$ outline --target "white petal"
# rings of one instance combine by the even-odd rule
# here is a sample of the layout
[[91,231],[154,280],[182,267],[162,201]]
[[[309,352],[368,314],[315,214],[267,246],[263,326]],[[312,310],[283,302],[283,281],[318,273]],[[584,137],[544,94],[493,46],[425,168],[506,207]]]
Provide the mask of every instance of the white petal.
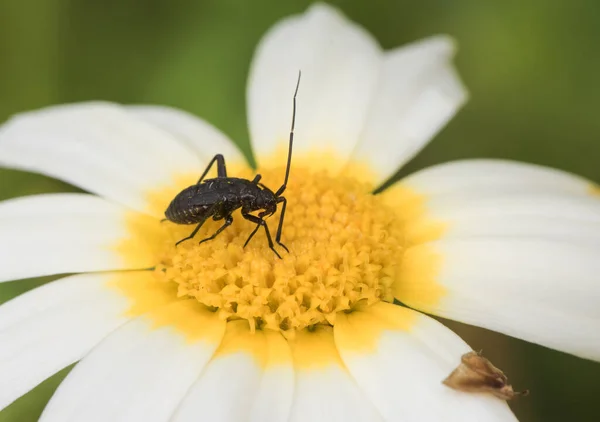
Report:
[[[18,198],[0,202],[0,282],[5,281],[52,274],[123,269],[139,269],[153,266],[156,258],[148,239],[134,233],[128,221],[129,216],[136,218],[136,227],[147,226],[149,231],[160,229],[158,221],[144,214],[138,214],[123,207],[92,195],[74,194],[49,194]],[[124,241],[133,252],[126,257],[117,249]]]
[[477,237],[496,237],[513,238],[536,238],[542,240],[552,240],[593,247],[600,248],[600,221],[590,222],[531,214],[510,216],[499,213],[495,215],[478,215],[469,217],[465,214],[458,215],[452,221],[444,235],[445,239],[452,238],[463,239]]
[[[147,422],[168,420],[187,391],[199,375],[217,347],[224,332],[225,323],[217,319],[215,314],[199,308],[196,301],[185,301],[169,305],[148,315],[131,321],[110,335],[76,366],[60,386],[44,411],[41,421],[143,421]],[[190,338],[189,333],[179,331],[167,322],[171,317],[185,325],[189,317],[202,319],[203,323],[194,327],[200,332]],[[203,330],[206,334],[198,336]]]
[[[185,111],[165,106],[145,105],[134,105],[126,108],[137,117],[170,133],[196,153],[202,158],[202,162],[208,163],[216,154],[223,154],[226,160],[245,163],[245,158],[235,144],[223,133],[205,121]],[[200,174],[203,169],[200,168],[196,170]]]
[[398,280],[394,287],[396,298],[412,307],[431,313],[491,329],[583,357],[600,360],[600,307],[600,284],[595,282],[600,266],[600,201],[592,195],[592,184],[583,178],[550,168],[498,160],[474,160],[444,164],[416,173],[383,193],[406,218],[407,242],[414,246],[406,251]]
[[[222,421],[234,421],[245,420],[262,422],[287,420],[291,405],[293,385],[293,372],[289,349],[283,338],[277,333],[249,332],[247,321],[235,321],[227,324],[227,332],[219,349],[199,379],[190,390],[173,418],[173,422],[182,422],[196,420],[200,414],[203,420]],[[278,354],[269,356],[270,351]]]
[[449,162],[424,169],[402,180],[402,184],[424,195],[436,195],[457,192],[476,194],[508,192],[536,192],[589,193],[590,183],[581,177],[556,169],[530,164],[504,160],[484,159],[474,159]]
[[[600,245],[600,201],[587,193],[553,191],[552,187],[518,186],[501,189],[453,191],[429,195],[421,195],[414,190],[412,195],[406,195],[406,184],[402,183],[384,192],[385,199],[398,199],[394,204],[400,214],[406,217],[406,239],[409,244],[416,244],[440,238],[502,237],[507,238],[534,238],[552,240],[560,240],[577,244]],[[438,234],[432,237],[432,233]]]
[[248,414],[256,389],[260,382],[261,369],[251,356],[244,353],[240,353],[224,358],[218,358],[210,363],[198,381],[192,387],[177,412],[172,418],[173,422],[184,422],[196,420],[201,415],[201,420],[224,421],[229,421],[233,422],[243,420]]
[[[413,247],[406,251],[403,266],[403,274],[396,287],[396,298],[410,306],[437,315],[501,332],[519,338],[589,359],[600,360],[600,284],[597,279],[600,272],[600,254],[597,247],[533,238],[478,238],[470,239],[443,240]],[[425,263],[428,257],[437,257],[431,277],[415,277],[424,273],[413,267]]]
[[443,234],[444,238],[492,237],[534,237],[542,239],[563,240],[580,244],[598,244],[600,237],[600,201],[592,195],[592,183],[580,177],[559,170],[521,163],[498,160],[468,160],[435,166],[412,175],[381,193],[406,221],[407,240],[412,245],[439,238]]
[[288,420],[289,415],[293,400],[294,384],[295,379],[291,352],[287,341],[278,333],[265,331],[265,336],[267,351],[267,358],[263,365],[264,368],[261,380],[248,417],[249,422],[276,422]]
[[334,327],[335,342],[341,356],[350,373],[386,421],[412,422],[429,421],[469,422],[490,421],[517,421],[506,403],[488,394],[478,394],[458,392],[442,384],[443,380],[459,365],[461,355],[471,350],[461,339],[441,324],[426,316],[398,306],[382,303],[351,314],[341,314]]
[[296,381],[294,395],[294,401],[289,422],[315,421],[348,422],[374,422],[383,420],[371,402],[359,387],[341,360],[335,346],[332,331],[318,329],[313,332],[298,332],[292,346],[292,351],[296,373]]
[[247,104],[252,145],[258,162],[262,165],[270,164],[264,160],[278,149],[286,150],[292,115],[292,99],[299,70],[303,71],[298,95],[294,154],[316,149],[333,151],[342,159],[348,157],[357,142],[366,119],[369,106],[376,87],[381,61],[381,51],[375,40],[363,29],[350,22],[334,9],[323,4],[317,4],[309,9],[305,14],[282,20],[269,31],[258,46],[251,68],[248,85]]
[[128,319],[124,314],[130,303],[116,291],[108,288],[106,283],[114,276],[106,274],[100,275],[77,275],[61,279],[30,291],[0,306],[0,398],[0,410],[50,376],[81,358],[105,336]]
[[149,212],[146,194],[157,187],[170,185],[175,177],[191,173],[198,174],[202,169],[201,162],[194,153],[169,133],[134,117],[127,109],[111,103],[81,103],[51,107],[15,116],[0,128],[0,165],[40,173],[60,179],[140,211]]
[[[451,238],[489,237],[534,238],[552,240],[560,240],[577,244],[587,244],[600,247],[600,201],[588,196],[561,193],[557,194],[518,193],[514,194],[503,193],[461,194],[454,193],[445,195],[434,196],[427,204],[427,217],[431,222],[442,222],[448,227],[444,233],[444,239]],[[423,224],[419,228],[423,233],[427,233],[427,225]],[[417,231],[412,231],[411,236],[414,240],[419,237]]]
[[386,53],[377,89],[360,142],[353,154],[353,158],[359,161],[368,163],[377,174],[379,182],[383,182],[420,151],[453,116],[466,100],[467,94],[452,66],[451,62],[455,48],[452,40],[448,37],[438,36],[419,41],[409,45]]

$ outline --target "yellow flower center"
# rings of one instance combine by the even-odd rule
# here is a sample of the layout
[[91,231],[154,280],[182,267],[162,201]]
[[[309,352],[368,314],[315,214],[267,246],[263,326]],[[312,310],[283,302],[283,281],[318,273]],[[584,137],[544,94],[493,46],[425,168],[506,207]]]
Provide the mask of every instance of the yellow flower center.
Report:
[[[297,330],[321,324],[334,325],[337,312],[353,310],[359,302],[371,304],[381,301],[393,302],[392,283],[396,279],[404,248],[403,226],[394,210],[384,204],[380,197],[370,193],[373,186],[350,177],[333,177],[324,171],[313,171],[295,164],[285,195],[288,201],[281,241],[289,248],[289,253],[276,244],[281,260],[269,248],[265,233],[262,227],[247,246],[243,246],[256,225],[242,217],[238,210],[233,215],[234,223],[213,240],[200,244],[199,241],[212,235],[224,222],[207,220],[195,237],[176,246],[176,242],[189,235],[195,226],[184,226],[166,222],[162,224],[165,234],[155,271],[160,281],[177,284],[179,297],[191,297],[216,311],[223,320],[246,319],[252,329],[266,328],[292,334]],[[284,167],[261,171],[265,185],[276,191],[284,177]],[[281,205],[278,212],[266,221],[274,239],[281,210]],[[249,171],[236,172],[235,177],[253,178]]]

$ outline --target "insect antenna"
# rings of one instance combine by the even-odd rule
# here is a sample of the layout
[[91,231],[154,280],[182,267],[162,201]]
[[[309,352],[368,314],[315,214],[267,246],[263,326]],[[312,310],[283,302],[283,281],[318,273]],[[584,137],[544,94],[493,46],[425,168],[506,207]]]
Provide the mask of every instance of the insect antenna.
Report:
[[298,76],[297,84],[295,90],[293,98],[293,110],[291,127],[289,139],[289,146],[287,162],[285,177],[284,181],[281,187],[276,191],[275,196],[278,197],[285,191],[288,181],[291,164],[292,153],[293,145],[293,141],[295,124],[296,110],[296,99],[301,78],[301,71],[299,71]]

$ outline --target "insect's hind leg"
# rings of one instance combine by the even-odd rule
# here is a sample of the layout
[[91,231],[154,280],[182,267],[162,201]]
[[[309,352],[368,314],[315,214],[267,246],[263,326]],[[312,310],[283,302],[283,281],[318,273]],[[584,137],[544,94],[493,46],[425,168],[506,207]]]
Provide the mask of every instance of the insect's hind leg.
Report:
[[227,177],[226,166],[224,156],[221,154],[217,154],[212,158],[207,167],[197,182],[197,184],[201,183],[201,182],[206,176],[216,161],[217,165],[217,177],[220,178]]
[[194,238],[194,237],[202,226],[206,221],[209,215],[210,216],[211,215],[214,209],[214,207],[208,211],[207,216],[205,219],[200,222],[199,223],[194,229],[190,235],[176,242],[175,246],[177,246],[181,243],[187,240]]
[[279,259],[281,259],[281,257],[274,247],[274,244],[269,231],[268,226],[263,219],[253,215],[243,212],[242,211],[242,216],[247,220],[257,224],[257,225],[246,241],[244,247],[248,244],[251,239],[261,226],[264,227],[270,249],[274,252]]
[[233,219],[231,215],[228,215],[225,219],[225,223],[212,235],[200,241],[199,244],[201,244],[210,240],[212,240],[217,237],[220,233],[233,223]]

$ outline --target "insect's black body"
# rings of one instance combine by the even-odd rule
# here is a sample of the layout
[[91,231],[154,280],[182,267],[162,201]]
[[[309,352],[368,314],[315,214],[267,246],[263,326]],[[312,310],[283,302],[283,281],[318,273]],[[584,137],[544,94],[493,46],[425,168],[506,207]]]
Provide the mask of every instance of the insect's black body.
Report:
[[[179,193],[172,201],[165,212],[166,219],[177,224],[198,224],[188,237],[180,240],[177,244],[193,238],[205,221],[210,218],[216,221],[224,219],[224,224],[210,237],[203,239],[200,243],[214,239],[219,234],[233,222],[232,213],[240,208],[242,217],[256,224],[255,228],[249,236],[244,245],[245,247],[261,226],[264,227],[269,246],[277,256],[281,258],[275,249],[268,227],[264,219],[277,211],[277,204],[282,203],[282,209],[275,241],[287,251],[286,247],[280,241],[287,202],[285,197],[281,196],[286,188],[290,170],[296,105],[296,96],[300,80],[300,75],[293,100],[293,113],[289,144],[288,158],[284,182],[280,188],[275,192],[260,183],[261,176],[257,175],[251,180],[227,176],[224,157],[219,153],[212,159],[196,184],[188,187]],[[215,162],[217,166],[217,178],[203,180]],[[257,215],[250,214],[255,211],[259,211]]]
[[208,179],[199,184],[193,185],[185,189],[175,197],[165,212],[167,219],[178,224],[196,224],[202,222],[211,217],[216,221],[224,218],[240,208],[247,213],[263,209],[275,212],[277,208],[277,199],[272,191],[265,187],[246,179],[230,177]]

